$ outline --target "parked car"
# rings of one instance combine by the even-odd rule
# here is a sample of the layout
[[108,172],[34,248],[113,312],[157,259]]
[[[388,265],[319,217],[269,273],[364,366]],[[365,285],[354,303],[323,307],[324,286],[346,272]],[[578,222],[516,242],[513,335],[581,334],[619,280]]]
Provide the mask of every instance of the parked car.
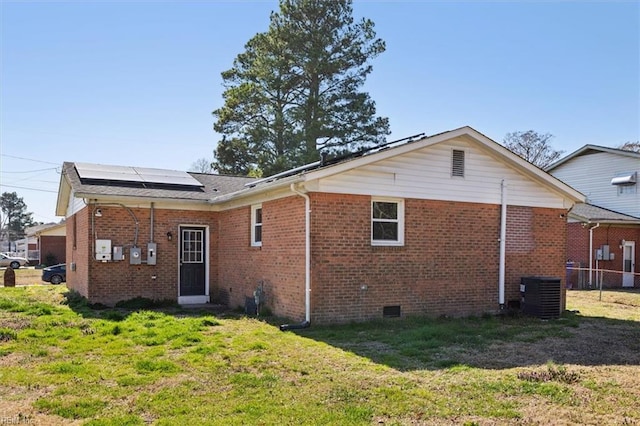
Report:
[[46,282],[50,282],[52,284],[59,284],[66,281],[66,264],[59,264],[48,267],[44,268],[42,274],[42,280]]
[[28,265],[28,261],[26,258],[11,256],[0,252],[0,267],[10,267],[14,269],[18,269],[19,267]]

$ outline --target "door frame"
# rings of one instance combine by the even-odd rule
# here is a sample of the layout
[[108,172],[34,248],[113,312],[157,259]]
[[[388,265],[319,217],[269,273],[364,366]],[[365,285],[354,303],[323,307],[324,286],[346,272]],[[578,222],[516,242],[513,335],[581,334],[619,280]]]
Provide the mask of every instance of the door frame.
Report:
[[[178,227],[177,262],[177,288],[178,304],[182,305],[210,303],[209,275],[210,267],[211,250],[210,243],[210,237],[209,233],[210,229],[208,225],[198,224],[180,224]],[[205,294],[203,295],[180,296],[181,278],[182,232],[184,228],[201,228],[203,231],[203,244],[205,252],[204,260],[205,274]]]
[[[627,288],[634,287],[635,267],[635,241],[625,241],[622,248],[622,286]],[[631,249],[629,250],[630,258],[630,271],[625,271],[625,262],[627,250],[627,246]]]

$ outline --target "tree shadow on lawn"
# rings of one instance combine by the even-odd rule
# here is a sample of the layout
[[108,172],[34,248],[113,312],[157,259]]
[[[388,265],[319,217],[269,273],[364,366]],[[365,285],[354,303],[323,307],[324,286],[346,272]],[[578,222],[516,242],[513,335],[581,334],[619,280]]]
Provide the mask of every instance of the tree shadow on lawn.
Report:
[[519,315],[515,316],[451,319],[410,318],[344,326],[316,327],[297,331],[298,335],[317,340],[370,359],[374,362],[403,371],[427,369],[434,370],[460,365],[486,369],[501,369],[545,364],[549,362],[589,366],[620,365],[640,365],[640,326],[639,322],[582,316],[567,311],[560,319],[544,321],[536,318]]

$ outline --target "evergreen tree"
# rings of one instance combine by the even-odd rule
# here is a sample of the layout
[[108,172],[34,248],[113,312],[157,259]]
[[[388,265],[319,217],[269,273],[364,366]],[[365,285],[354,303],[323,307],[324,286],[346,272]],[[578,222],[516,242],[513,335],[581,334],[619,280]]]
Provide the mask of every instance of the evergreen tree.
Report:
[[257,170],[265,176],[318,160],[320,150],[328,154],[343,154],[383,142],[389,131],[388,118],[376,117],[375,103],[366,92],[360,90],[372,68],[369,61],[385,50],[384,42],[376,37],[373,22],[367,19],[355,22],[350,0],[323,1],[319,0],[280,0],[280,12],[272,12],[268,31],[254,36],[245,46],[245,51],[237,56],[232,69],[222,73],[225,88],[223,106],[212,113],[216,119],[213,129],[224,135],[216,150],[215,168],[222,173],[248,174]]
[[34,225],[32,213],[26,211],[27,207],[22,198],[18,196],[16,192],[4,192],[0,197],[0,229],[2,232],[3,239],[10,243],[25,236],[25,228]]

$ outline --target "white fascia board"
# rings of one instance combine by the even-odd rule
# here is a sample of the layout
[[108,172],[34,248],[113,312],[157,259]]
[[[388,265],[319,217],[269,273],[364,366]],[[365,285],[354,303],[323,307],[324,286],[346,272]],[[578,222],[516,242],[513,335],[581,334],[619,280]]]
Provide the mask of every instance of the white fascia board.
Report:
[[[283,188],[289,188],[292,183],[298,183],[304,181],[304,171],[300,174],[277,180],[267,183],[259,184],[255,186],[246,188],[235,192],[219,196],[208,201],[214,204],[226,204],[230,202],[247,198],[256,199],[260,198],[264,194],[279,190]],[[226,205],[225,207],[222,209],[226,209]],[[240,204],[245,204],[241,202]]]
[[69,200],[71,192],[71,187],[64,173],[65,172],[61,173],[57,199],[56,202],[56,216],[61,216],[65,217],[67,215],[68,205]]
[[[150,203],[172,205],[179,205],[180,207],[195,210],[209,210],[210,204],[207,200],[191,200],[175,198],[141,197],[136,196],[114,195],[95,194],[83,192],[78,192],[74,194],[76,198],[84,198],[87,204],[92,203],[113,203],[122,204],[130,207],[143,205],[150,206]],[[193,206],[190,208],[185,206]]]
[[267,202],[296,195],[290,190],[290,185],[286,187],[280,187],[266,191],[254,192],[252,194],[213,205],[214,211],[224,211],[233,209]]

